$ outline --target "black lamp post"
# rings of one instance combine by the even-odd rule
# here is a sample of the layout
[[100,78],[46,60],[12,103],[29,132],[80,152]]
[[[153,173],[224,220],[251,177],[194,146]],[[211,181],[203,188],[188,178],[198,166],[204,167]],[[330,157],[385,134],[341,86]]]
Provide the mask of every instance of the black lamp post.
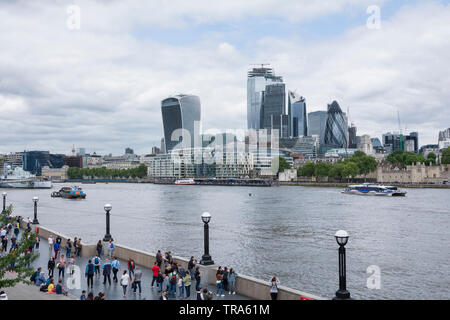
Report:
[[34,198],[33,196],[34,208],[34,219],[32,223],[33,224],[39,224],[39,222],[37,218],[37,206],[38,200],[39,200],[37,196],[35,196]]
[[3,197],[3,208],[2,213],[5,213],[6,211],[6,199],[7,193],[5,192],[2,193]]
[[110,204],[105,204],[104,208],[106,212],[106,233],[103,239],[104,242],[107,242],[113,239],[110,233],[110,212],[112,208],[112,205]]
[[207,212],[204,212],[201,217],[202,217],[202,221],[204,222],[204,254],[202,257],[202,261],[201,259],[200,264],[205,265],[212,265],[215,263],[214,262],[209,254],[209,227],[208,225],[211,219],[211,215]]
[[350,294],[346,288],[346,267],[345,246],[348,241],[349,236],[347,232],[343,230],[338,230],[335,235],[336,240],[339,245],[339,289],[336,294],[335,300],[341,300],[350,299]]

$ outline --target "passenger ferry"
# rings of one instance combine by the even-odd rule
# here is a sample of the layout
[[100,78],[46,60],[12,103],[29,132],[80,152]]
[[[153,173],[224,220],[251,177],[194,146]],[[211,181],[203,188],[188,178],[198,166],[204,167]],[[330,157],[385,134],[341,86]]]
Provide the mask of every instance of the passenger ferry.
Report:
[[192,179],[179,179],[175,181],[175,184],[178,185],[194,185],[197,183]]
[[76,186],[72,187],[64,187],[59,190],[59,192],[55,192],[50,195],[53,197],[60,197],[70,199],[84,199],[86,198],[86,194],[80,187]]
[[370,184],[362,184],[360,185],[351,185],[342,191],[342,193],[349,194],[363,195],[376,196],[405,196],[407,192],[400,190],[394,186],[389,186]]

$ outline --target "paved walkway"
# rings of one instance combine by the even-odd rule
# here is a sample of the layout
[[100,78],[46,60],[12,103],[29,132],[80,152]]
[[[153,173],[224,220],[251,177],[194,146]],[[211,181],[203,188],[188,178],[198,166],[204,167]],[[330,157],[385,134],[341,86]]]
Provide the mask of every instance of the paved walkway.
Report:
[[[133,293],[133,290],[128,285],[126,299],[137,300],[158,300],[161,294],[159,293],[155,282],[155,287],[151,287],[152,277],[153,279],[152,272],[150,269],[139,266],[141,268],[143,275],[141,283],[142,289],[142,293]],[[110,300],[119,300],[123,299],[123,290],[121,285],[112,281],[111,285],[107,284],[103,285],[103,275],[98,276],[94,276],[94,280],[93,293],[95,297],[100,292],[105,293],[105,299]],[[75,264],[80,268],[81,274],[81,289],[69,289],[69,292],[76,297],[79,298],[83,289],[90,293],[87,289],[87,282],[84,273],[88,261],[88,257],[75,257]],[[40,244],[39,257],[33,264],[36,268],[40,266],[45,273],[47,279],[48,275],[47,265],[49,258],[49,252],[47,239],[41,238]],[[214,296],[213,300],[248,300],[249,298],[236,294],[237,295],[228,295],[227,292],[224,297],[220,297]],[[127,270],[127,262],[119,259],[120,265],[118,276],[119,280],[123,270]],[[196,300],[197,297],[195,289],[195,280],[193,280],[191,287],[191,294],[188,300]],[[59,280],[58,275],[58,269],[55,268],[54,274],[55,284]],[[207,289],[214,293],[217,291],[215,286],[207,285]],[[63,249],[61,254],[65,254],[65,249]],[[65,286],[67,287],[66,281],[63,280]],[[102,254],[102,263],[104,262],[104,258]],[[113,277],[111,274],[111,281]],[[201,286],[203,289],[203,284]]]

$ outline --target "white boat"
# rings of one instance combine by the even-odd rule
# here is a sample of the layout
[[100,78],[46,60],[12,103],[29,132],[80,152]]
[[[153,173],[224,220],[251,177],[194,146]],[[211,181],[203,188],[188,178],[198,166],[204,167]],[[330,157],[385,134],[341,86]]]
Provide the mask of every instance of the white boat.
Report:
[[194,180],[192,179],[179,179],[175,181],[175,184],[178,185],[194,185],[196,184]]
[[394,186],[388,186],[372,184],[365,183],[360,185],[350,185],[342,191],[342,193],[349,194],[361,195],[370,196],[405,196],[407,192],[399,189]]
[[17,188],[32,189],[43,188],[47,189],[52,188],[52,182],[47,180],[41,179],[24,170],[20,167],[16,167],[13,171],[10,166],[6,166],[3,173],[0,177],[0,188]]

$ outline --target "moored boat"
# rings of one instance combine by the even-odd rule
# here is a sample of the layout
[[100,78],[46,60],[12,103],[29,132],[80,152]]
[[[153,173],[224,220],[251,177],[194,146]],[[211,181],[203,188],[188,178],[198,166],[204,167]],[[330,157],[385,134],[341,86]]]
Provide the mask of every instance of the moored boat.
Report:
[[178,185],[194,185],[197,183],[193,180],[195,179],[179,179],[175,181],[175,184]]
[[388,186],[372,184],[365,183],[367,184],[355,185],[350,185],[342,191],[342,193],[349,194],[361,195],[374,196],[405,196],[407,192],[399,189],[395,186]]

